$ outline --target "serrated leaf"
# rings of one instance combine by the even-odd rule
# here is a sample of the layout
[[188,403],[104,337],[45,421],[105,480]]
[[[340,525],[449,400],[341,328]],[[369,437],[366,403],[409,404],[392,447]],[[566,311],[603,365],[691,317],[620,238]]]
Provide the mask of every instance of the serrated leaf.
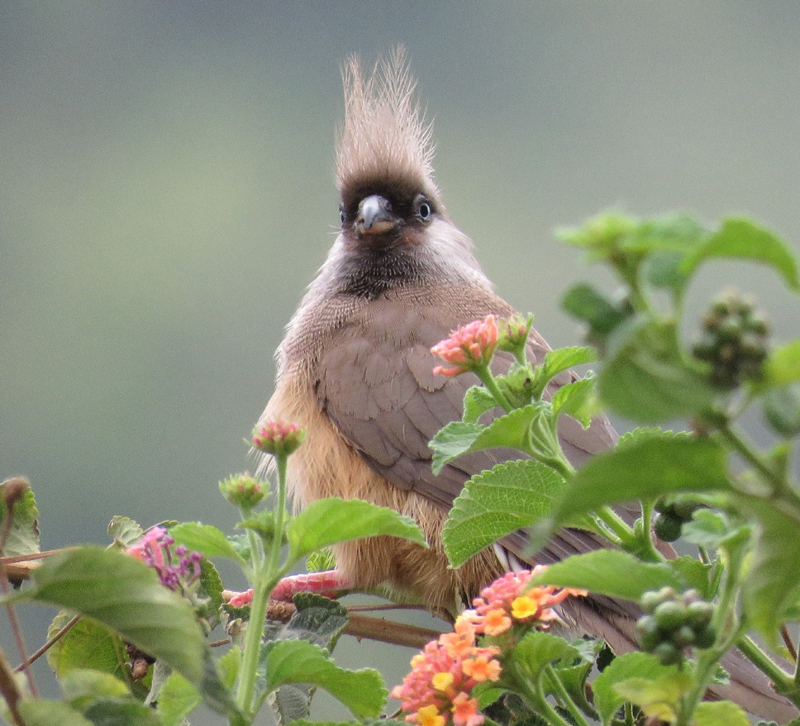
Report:
[[315,501],[307,507],[296,517],[290,520],[287,526],[287,533],[290,549],[290,559],[294,561],[312,552],[334,544],[362,538],[382,535],[398,537],[426,546],[424,535],[412,519],[393,510],[356,499],[346,500],[334,497]]
[[2,492],[7,485],[24,487],[24,492],[14,505],[11,522],[2,552],[4,556],[16,556],[36,553],[40,552],[40,539],[37,518],[39,514],[34,495],[29,483],[24,479],[16,478],[0,483],[0,526],[5,527],[5,519],[7,514]]
[[542,546],[553,531],[577,515],[597,510],[601,506],[629,501],[653,499],[671,492],[731,491],[731,486],[727,474],[725,451],[711,440],[676,437],[672,439],[649,439],[603,454],[596,455],[578,471],[564,491],[561,502],[549,522],[536,527],[533,538],[537,546]]
[[779,238],[767,230],[757,225],[749,219],[732,217],[724,220],[720,230],[711,236],[704,245],[688,256],[683,265],[683,272],[689,276],[705,260],[713,258],[719,259],[732,258],[745,259],[769,265],[782,276],[789,287],[796,291],[800,289],[797,267],[793,256],[788,246]]
[[561,372],[578,365],[589,363],[597,360],[597,353],[593,348],[573,346],[548,351],[542,364],[536,368],[536,391],[540,394],[545,388],[548,382]]
[[693,513],[691,521],[684,523],[682,530],[682,536],[687,542],[702,547],[717,548],[735,539],[740,539],[744,528],[749,533],[750,527],[741,523],[733,523],[728,515],[723,512],[706,509],[699,509]]
[[564,486],[564,479],[551,468],[535,460],[517,460],[498,464],[490,470],[477,475],[467,482],[461,494],[456,498],[442,534],[445,551],[452,566],[458,567],[473,555],[505,536],[528,525],[551,512]]
[[800,340],[795,340],[787,344],[773,349],[765,363],[765,379],[771,386],[783,386],[800,380]]
[[144,531],[140,525],[132,519],[123,516],[115,515],[111,520],[108,526],[108,533],[112,538],[115,545],[122,549],[126,549],[130,547],[140,540],[144,536]]
[[491,393],[486,389],[481,386],[472,386],[466,393],[464,397],[464,405],[462,421],[468,423],[478,423],[479,417],[497,407],[497,403]]
[[[90,669],[107,673],[120,680],[127,682],[137,695],[143,698],[148,689],[139,682],[129,683],[128,659],[123,642],[119,635],[100,623],[91,620],[81,619],[47,651],[48,663],[60,680],[66,678],[71,671],[78,669]],[[56,615],[47,631],[48,640],[52,638],[73,619],[75,613],[63,610]]]
[[191,551],[197,551],[208,557],[224,557],[235,561],[242,565],[246,564],[244,560],[221,530],[216,527],[195,522],[183,522],[169,529],[169,533],[177,545],[183,545]]
[[111,698],[118,699],[131,698],[131,692],[125,683],[108,673],[90,669],[76,668],[66,673],[60,680],[65,701],[78,710],[83,711],[93,701],[103,698]]
[[267,688],[270,692],[287,683],[308,683],[323,688],[349,708],[356,717],[376,717],[381,713],[387,697],[387,691],[381,676],[375,669],[366,669],[351,671],[339,668],[320,647],[304,641],[283,641],[274,644],[267,655]]
[[684,694],[688,692],[692,686],[692,679],[690,675],[684,672],[675,672],[651,679],[642,677],[635,677],[615,683],[612,688],[627,701],[639,706],[647,717],[671,722],[675,721],[680,701]]
[[595,412],[596,402],[596,381],[593,374],[588,374],[583,378],[560,387],[551,400],[552,409],[555,416],[566,414],[579,421],[584,428],[589,428],[592,416]]
[[299,593],[293,597],[293,603],[297,609],[289,621],[280,632],[278,639],[302,639],[320,646],[332,652],[338,638],[348,623],[349,617],[347,609],[338,602],[313,593]]
[[686,432],[675,432],[671,430],[664,430],[659,427],[637,427],[621,436],[616,446],[617,450],[624,449],[638,444],[646,440],[672,440],[677,438],[685,440],[689,439],[690,434]]
[[56,724],[60,726],[93,726],[91,721],[87,720],[82,714],[68,705],[60,701],[32,700],[18,702],[18,708],[26,726],[52,726]]
[[100,622],[113,630],[145,652],[164,661],[195,684],[202,683],[204,662],[208,653],[204,638],[189,603],[160,584],[156,572],[134,558],[117,551],[88,546],[47,558],[33,574],[33,587],[15,595],[14,599],[52,605],[69,609]]
[[461,455],[491,448],[503,447],[526,451],[528,444],[528,434],[532,421],[541,414],[547,403],[538,402],[515,410],[495,419],[487,426],[457,422],[449,424],[439,431],[428,445],[434,452],[432,463],[432,471],[437,474],[449,463]]
[[306,561],[306,568],[308,573],[329,571],[336,568],[336,559],[331,549],[322,549],[308,555]]
[[573,659],[579,657],[579,651],[564,639],[543,631],[533,631],[524,636],[510,654],[513,662],[531,678],[535,680],[543,669],[553,662],[568,658]]
[[553,585],[585,589],[595,594],[601,594],[635,601],[639,601],[645,592],[667,586],[681,589],[685,584],[667,564],[646,563],[625,552],[615,550],[605,549],[569,557],[559,562],[549,565],[546,570],[531,578],[530,585]]
[[157,706],[157,712],[162,726],[181,726],[188,715],[201,704],[203,699],[197,688],[177,672],[173,672],[167,679],[160,691]]
[[797,535],[799,523],[797,512],[791,509],[784,510],[765,501],[751,500],[746,504],[758,517],[761,525],[760,532],[747,579],[744,584],[744,595],[745,609],[753,625],[760,630],[770,645],[775,645],[777,629],[784,620],[788,609],[800,599],[800,539]]
[[204,607],[198,609],[198,615],[206,620],[212,629],[220,622],[220,609],[223,603],[223,585],[219,574],[213,563],[205,557],[200,562],[200,575],[198,597],[207,601]]
[[749,726],[750,722],[745,711],[739,706],[729,701],[720,701],[716,702],[702,702],[695,708],[693,726]]
[[222,682],[227,688],[232,689],[238,676],[240,670],[242,659],[242,651],[238,646],[234,645],[217,662]]
[[103,699],[95,702],[84,711],[84,716],[95,726],[162,726],[155,712],[148,707],[138,702],[108,699]]
[[480,434],[485,430],[486,426],[476,423],[468,423],[455,421],[446,425],[435,434],[429,445],[433,452],[432,467],[434,474],[438,474],[446,464],[469,451]]
[[594,695],[594,703],[603,724],[609,724],[614,715],[626,700],[614,689],[614,685],[636,676],[651,679],[677,672],[676,666],[663,666],[655,656],[639,652],[634,652],[620,655],[612,661],[592,683],[592,687]]
[[702,598],[706,600],[712,600],[715,594],[710,581],[710,572],[714,565],[706,564],[690,556],[682,556],[668,562],[668,564],[689,587],[698,590]]

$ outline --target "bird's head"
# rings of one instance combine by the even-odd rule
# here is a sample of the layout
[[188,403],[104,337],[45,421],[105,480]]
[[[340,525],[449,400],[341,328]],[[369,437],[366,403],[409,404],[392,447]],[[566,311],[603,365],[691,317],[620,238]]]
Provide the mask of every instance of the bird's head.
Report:
[[438,189],[433,179],[431,130],[414,98],[415,83],[408,70],[403,49],[399,47],[389,58],[376,64],[371,74],[364,76],[357,58],[351,58],[344,71],[345,91],[345,122],[341,132],[337,149],[337,184],[340,194],[340,218],[344,235],[353,241],[374,247],[401,243],[420,244],[427,228],[437,219],[446,218]]

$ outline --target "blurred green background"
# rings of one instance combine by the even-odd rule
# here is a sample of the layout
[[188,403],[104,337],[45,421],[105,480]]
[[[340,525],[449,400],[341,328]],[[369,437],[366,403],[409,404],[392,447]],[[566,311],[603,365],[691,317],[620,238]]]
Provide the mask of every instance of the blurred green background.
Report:
[[[607,286],[608,278],[582,264],[579,251],[555,243],[551,230],[612,206],[643,215],[684,209],[713,224],[725,213],[748,213],[784,235],[797,249],[800,238],[800,4],[793,2],[493,2],[147,2],[1,1],[0,12],[0,477],[23,473],[31,479],[40,505],[43,547],[104,541],[110,516],[123,513],[147,525],[169,517],[232,526],[234,514],[218,495],[216,481],[247,466],[245,437],[273,391],[274,352],[284,326],[327,251],[339,218],[333,179],[334,128],[343,118],[339,66],[354,51],[369,63],[399,42],[407,45],[422,99],[435,123],[437,177],[452,219],[476,241],[479,257],[500,293],[522,311],[535,311],[537,328],[555,345],[575,344],[581,332],[558,308],[567,285],[585,277]],[[691,290],[695,312],[721,284],[756,292],[773,317],[778,339],[797,335],[798,303],[768,270],[714,264]],[[349,666],[381,665],[391,686],[404,674],[411,652],[344,639],[341,660]],[[49,615],[26,616],[34,646]],[[322,699],[318,717],[345,716]]]

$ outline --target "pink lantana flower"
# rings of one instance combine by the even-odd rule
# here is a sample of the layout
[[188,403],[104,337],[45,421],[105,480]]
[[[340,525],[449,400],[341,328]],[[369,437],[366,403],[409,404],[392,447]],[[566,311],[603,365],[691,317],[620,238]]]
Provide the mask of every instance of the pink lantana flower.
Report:
[[473,371],[487,366],[491,360],[497,346],[498,336],[498,328],[495,315],[489,315],[483,320],[475,321],[452,331],[450,337],[441,341],[430,349],[430,351],[454,367],[435,366],[433,373],[452,377],[468,371]]
[[190,552],[183,544],[173,549],[174,541],[165,528],[160,526],[155,526],[146,531],[141,539],[126,550],[128,554],[135,557],[157,571],[162,584],[172,590],[181,592],[199,579],[201,575],[200,563],[203,558],[202,554],[195,552]]

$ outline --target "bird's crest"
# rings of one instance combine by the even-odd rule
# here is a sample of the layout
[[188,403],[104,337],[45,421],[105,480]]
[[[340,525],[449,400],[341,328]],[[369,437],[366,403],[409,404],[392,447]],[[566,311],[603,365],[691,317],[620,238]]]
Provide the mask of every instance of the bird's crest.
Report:
[[371,182],[408,183],[423,189],[431,196],[438,199],[439,193],[433,179],[433,158],[432,129],[414,96],[416,82],[410,74],[404,48],[398,47],[388,59],[379,60],[367,76],[363,73],[359,59],[353,55],[343,69],[343,77],[345,96],[345,122],[340,134],[337,149],[337,187],[343,195],[349,190]]

